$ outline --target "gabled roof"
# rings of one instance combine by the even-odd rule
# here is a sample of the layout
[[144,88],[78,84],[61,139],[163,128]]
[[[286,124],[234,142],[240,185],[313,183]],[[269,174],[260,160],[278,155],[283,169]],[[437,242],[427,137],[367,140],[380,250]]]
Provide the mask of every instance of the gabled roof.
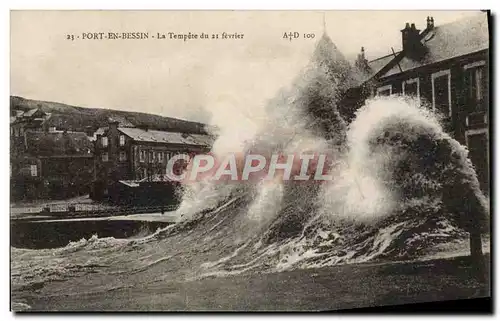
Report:
[[51,113],[47,113],[38,108],[33,108],[24,112],[21,110],[15,110],[16,114],[15,116],[11,116],[10,121],[11,124],[16,123],[31,123],[37,127],[46,121],[51,118]]
[[383,67],[384,67],[396,57],[394,56],[399,55],[400,51],[396,52],[394,53],[396,54],[390,54],[376,59],[368,62],[369,67],[370,67],[373,74],[374,75],[381,71]]
[[367,61],[368,68],[361,70],[362,74],[359,85],[360,85],[365,82],[372,78],[378,73],[394,59],[400,52],[396,52],[393,54],[389,54],[375,59],[370,61]]
[[210,146],[213,142],[213,138],[207,135],[193,134],[189,134],[177,132],[172,132],[152,130],[146,130],[138,128],[120,127],[119,126],[118,130],[132,139],[136,141],[145,142],[165,143],[170,144],[177,144],[199,146]]
[[386,77],[394,75],[423,66],[470,54],[480,51],[485,50],[489,48],[489,43],[488,22],[486,13],[482,12],[450,23],[434,27],[421,39],[421,43],[428,49],[427,53],[422,61],[413,60],[405,55],[401,57],[401,60],[380,77]]
[[18,117],[23,118],[33,118],[36,116],[41,119],[44,120],[49,117],[50,117],[51,114],[45,112],[39,108],[35,108],[28,110],[18,116]]
[[39,109],[38,108],[34,108],[24,112],[22,115],[22,117],[30,117],[34,115],[38,110],[39,112]]

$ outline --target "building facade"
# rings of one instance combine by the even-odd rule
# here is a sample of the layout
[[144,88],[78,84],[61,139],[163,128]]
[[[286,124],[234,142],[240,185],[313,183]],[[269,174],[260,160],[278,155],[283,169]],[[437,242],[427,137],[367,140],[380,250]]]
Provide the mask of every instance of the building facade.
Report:
[[124,194],[122,190],[127,187],[138,187],[142,183],[162,182],[166,184],[168,180],[166,173],[166,166],[171,157],[179,153],[194,154],[209,152],[213,140],[208,135],[152,130],[145,127],[141,128],[133,127],[121,127],[117,121],[110,120],[108,127],[98,130],[94,144],[95,151],[94,156],[95,167],[94,178],[94,189],[93,198],[98,199],[109,198],[114,199],[119,198],[119,194]]
[[11,196],[12,200],[53,199],[61,199],[89,193],[93,175],[93,164],[92,145],[86,134],[82,132],[62,131],[55,128],[46,126],[46,122],[51,115],[36,108],[26,111],[15,110],[11,116],[10,129],[10,166]]
[[407,23],[401,31],[402,37],[402,50],[368,62],[364,56],[364,51],[358,56],[357,67],[363,69],[369,75],[362,87],[367,88],[371,96],[396,95],[400,94],[413,96],[440,115],[446,131],[453,137],[469,149],[469,156],[475,167],[483,191],[489,194],[490,176],[489,167],[490,163],[489,102],[489,33],[487,12],[478,14],[447,24],[435,26],[433,17],[428,17],[426,27],[422,32],[413,24]]

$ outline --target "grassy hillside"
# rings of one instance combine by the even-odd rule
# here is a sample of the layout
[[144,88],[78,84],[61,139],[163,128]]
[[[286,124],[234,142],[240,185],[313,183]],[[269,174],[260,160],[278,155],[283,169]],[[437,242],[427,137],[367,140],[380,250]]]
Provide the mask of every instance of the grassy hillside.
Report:
[[34,108],[39,108],[43,111],[52,114],[51,118],[48,120],[49,126],[54,126],[60,129],[65,129],[75,131],[83,131],[90,126],[94,130],[100,127],[107,126],[107,121],[110,117],[120,122],[121,126],[147,126],[151,129],[186,132],[189,133],[205,133],[204,124],[179,119],[144,113],[113,110],[108,109],[88,108],[73,106],[55,102],[38,101],[16,96],[10,96],[10,108],[11,112],[16,109],[23,110],[28,110]]

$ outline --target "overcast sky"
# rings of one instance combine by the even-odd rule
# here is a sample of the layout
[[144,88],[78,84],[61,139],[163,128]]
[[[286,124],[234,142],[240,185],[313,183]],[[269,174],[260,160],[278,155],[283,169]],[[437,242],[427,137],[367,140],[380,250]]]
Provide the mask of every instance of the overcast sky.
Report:
[[[279,88],[288,85],[301,68],[306,64],[323,31],[323,11],[266,11],[237,12],[175,11],[17,11],[11,13],[11,94],[33,99],[61,102],[73,105],[146,112],[167,116],[209,122],[213,113],[228,112],[263,102],[274,95]],[[406,22],[416,23],[417,28],[424,29],[427,15],[433,16],[436,26],[476,13],[472,11],[326,11],[325,18],[327,33],[340,50],[348,57],[355,57],[361,46],[365,47],[368,60],[391,52],[391,46],[397,51],[401,46],[401,30]],[[244,33],[244,39],[228,40],[193,40],[184,42],[177,40],[66,40],[66,34],[80,35],[84,32],[149,32],[150,36],[158,33]],[[315,33],[315,39],[283,40],[283,32]]]

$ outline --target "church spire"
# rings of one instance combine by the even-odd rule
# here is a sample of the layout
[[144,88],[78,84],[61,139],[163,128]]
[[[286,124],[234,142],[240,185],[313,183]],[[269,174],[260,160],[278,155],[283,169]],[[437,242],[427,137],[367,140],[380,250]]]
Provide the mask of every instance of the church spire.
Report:
[[326,16],[324,11],[323,13],[323,33],[325,36],[326,32]]

